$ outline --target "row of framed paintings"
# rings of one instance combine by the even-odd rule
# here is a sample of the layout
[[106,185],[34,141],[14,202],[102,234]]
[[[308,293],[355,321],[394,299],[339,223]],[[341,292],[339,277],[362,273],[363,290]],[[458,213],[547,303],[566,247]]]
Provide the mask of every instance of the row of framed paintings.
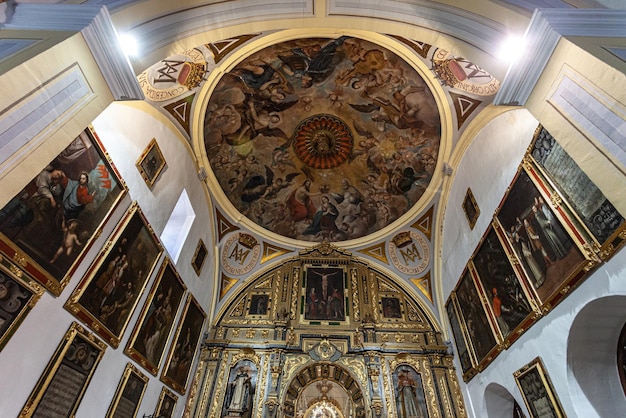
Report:
[[540,126],[513,180],[483,236],[446,303],[446,308],[465,380],[469,380],[488,365],[502,350],[507,348],[541,317],[567,296],[597,266],[611,257],[623,244],[626,237],[626,225],[624,219],[577,165],[546,130]]

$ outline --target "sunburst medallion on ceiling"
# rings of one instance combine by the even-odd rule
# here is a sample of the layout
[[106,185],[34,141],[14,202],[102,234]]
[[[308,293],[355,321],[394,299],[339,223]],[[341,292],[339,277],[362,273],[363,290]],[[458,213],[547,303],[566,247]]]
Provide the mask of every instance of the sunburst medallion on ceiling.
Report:
[[299,39],[280,43],[263,49],[245,58],[219,80],[211,95],[204,120],[204,141],[211,168],[226,196],[238,211],[260,226],[285,237],[310,241],[343,241],[362,237],[382,229],[403,215],[419,200],[431,181],[439,150],[441,121],[435,100],[426,83],[412,66],[387,48],[359,38],[343,36],[336,39],[316,38]]

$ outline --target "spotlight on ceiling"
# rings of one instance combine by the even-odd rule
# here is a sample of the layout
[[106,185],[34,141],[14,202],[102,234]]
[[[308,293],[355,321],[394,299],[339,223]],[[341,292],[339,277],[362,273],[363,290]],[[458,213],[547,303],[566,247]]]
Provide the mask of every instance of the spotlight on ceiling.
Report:
[[138,54],[138,42],[133,36],[128,34],[122,33],[123,34],[118,34],[118,38],[123,51],[127,57],[131,57]]
[[508,63],[512,63],[520,56],[525,53],[526,41],[523,36],[510,35],[501,43],[500,48],[498,52],[498,58],[503,61]]

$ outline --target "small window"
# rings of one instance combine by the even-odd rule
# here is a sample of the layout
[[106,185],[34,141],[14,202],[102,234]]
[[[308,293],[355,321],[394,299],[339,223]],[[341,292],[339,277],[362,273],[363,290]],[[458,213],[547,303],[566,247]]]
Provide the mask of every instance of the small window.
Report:
[[160,237],[163,244],[167,250],[174,263],[176,263],[192,225],[195,217],[195,213],[185,189],[181,194]]

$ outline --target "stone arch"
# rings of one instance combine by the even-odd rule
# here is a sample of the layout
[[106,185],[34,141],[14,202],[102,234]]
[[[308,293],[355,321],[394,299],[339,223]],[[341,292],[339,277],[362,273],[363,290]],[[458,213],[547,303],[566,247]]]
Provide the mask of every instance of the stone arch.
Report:
[[[284,418],[295,418],[299,411],[305,412],[310,411],[313,406],[326,403],[340,411],[343,416],[366,417],[366,402],[364,390],[348,369],[337,363],[316,362],[305,366],[291,379],[286,388],[282,401]],[[336,399],[339,392],[345,394],[346,399]]]
[[570,394],[572,398],[587,399],[588,403],[579,402],[577,406],[580,416],[621,416],[626,408],[626,402],[618,373],[616,358],[618,341],[626,316],[626,295],[615,295],[594,300],[583,307],[576,316],[569,331],[567,350],[568,379],[570,387]]

